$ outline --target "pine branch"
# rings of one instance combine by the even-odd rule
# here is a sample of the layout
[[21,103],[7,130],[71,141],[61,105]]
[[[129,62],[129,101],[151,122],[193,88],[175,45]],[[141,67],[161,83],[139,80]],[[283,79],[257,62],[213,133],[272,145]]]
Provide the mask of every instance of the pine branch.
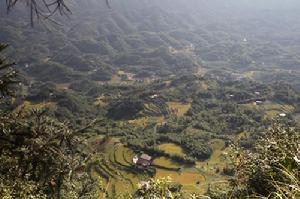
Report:
[[[35,25],[34,24],[35,19],[38,20],[44,19],[45,20],[49,20],[56,23],[51,17],[55,14],[58,13],[61,15],[69,17],[68,16],[73,13],[72,12],[68,5],[67,6],[66,0],[26,0],[26,5],[28,6],[30,14],[30,18],[31,26]],[[6,0],[7,11],[8,13],[15,7],[18,2],[22,2],[22,0]],[[110,8],[110,5],[109,0],[105,0],[105,2],[108,8]]]

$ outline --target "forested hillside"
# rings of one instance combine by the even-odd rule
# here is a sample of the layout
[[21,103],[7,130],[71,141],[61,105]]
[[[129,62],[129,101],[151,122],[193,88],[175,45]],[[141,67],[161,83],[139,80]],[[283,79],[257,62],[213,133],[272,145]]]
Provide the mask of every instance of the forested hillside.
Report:
[[[297,6],[297,2],[286,4],[280,1],[272,1],[272,3],[257,3],[229,1],[223,4],[218,1],[192,1],[188,3],[179,0],[175,2],[165,1],[116,1],[111,1],[111,10],[103,1],[84,1],[86,2],[74,1],[70,6],[72,13],[70,21],[57,16],[56,21],[62,25],[37,23],[34,29],[30,28],[29,17],[21,6],[7,16],[5,10],[5,6],[1,6],[1,24],[2,30],[0,34],[1,41],[10,43],[11,47],[10,51],[15,54],[21,68],[37,80],[50,81],[57,83],[68,83],[77,79],[89,78],[96,81],[110,81],[119,70],[123,70],[137,78],[147,78],[151,79],[164,76],[202,72],[214,69],[218,72],[226,70],[238,76],[269,82],[279,80],[289,81],[294,87],[299,88],[299,57],[297,53],[299,49],[297,42],[300,28],[297,22]],[[289,15],[282,15],[286,11]],[[284,6],[280,10],[278,6]]]
[[297,199],[300,195],[299,189],[300,71],[300,26],[299,22],[300,2],[296,0],[264,0],[112,0],[108,2],[97,0],[72,0],[67,4],[71,12],[66,15],[56,13],[46,20],[33,17],[32,23],[28,5],[20,1],[7,13],[6,1],[0,3],[0,198],[58,198],[149,199],[157,198],[178,199],[234,199],[244,198]]

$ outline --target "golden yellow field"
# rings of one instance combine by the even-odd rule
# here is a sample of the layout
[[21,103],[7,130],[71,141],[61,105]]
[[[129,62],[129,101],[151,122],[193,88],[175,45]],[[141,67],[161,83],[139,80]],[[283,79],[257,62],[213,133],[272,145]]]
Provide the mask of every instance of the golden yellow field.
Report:
[[141,117],[133,120],[129,120],[128,123],[136,126],[142,126],[142,127],[147,125],[147,124],[152,122],[156,123],[160,123],[164,121],[164,117],[162,116],[160,117]]
[[158,147],[159,149],[164,151],[169,154],[181,155],[182,157],[184,154],[184,152],[181,146],[177,145],[173,143],[163,143],[165,144],[160,144]]
[[28,101],[24,101],[23,104],[19,105],[14,111],[15,112],[25,111],[25,112],[35,109],[43,109],[47,108],[54,109],[56,108],[56,104],[54,102],[38,103],[35,104]]
[[198,172],[182,171],[184,172],[169,171],[162,169],[157,169],[156,178],[170,177],[172,180],[173,181],[179,183],[183,185],[188,185],[195,184],[198,182],[202,183],[205,182],[205,177]]
[[128,123],[136,126],[146,126],[146,125],[148,122],[148,117],[142,117],[137,119],[131,120],[129,120]]
[[160,166],[172,169],[178,169],[182,166],[179,164],[178,164],[170,159],[165,157],[161,157],[154,159],[153,164],[154,165]]

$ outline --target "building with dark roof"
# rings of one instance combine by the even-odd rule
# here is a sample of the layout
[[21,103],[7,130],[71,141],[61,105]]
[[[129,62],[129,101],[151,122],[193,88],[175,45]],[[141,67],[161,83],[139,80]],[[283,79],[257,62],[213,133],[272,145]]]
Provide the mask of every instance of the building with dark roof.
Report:
[[138,158],[137,156],[133,158],[133,162],[138,166],[141,166],[145,168],[146,167],[150,166],[152,162],[152,157],[146,154],[141,154]]

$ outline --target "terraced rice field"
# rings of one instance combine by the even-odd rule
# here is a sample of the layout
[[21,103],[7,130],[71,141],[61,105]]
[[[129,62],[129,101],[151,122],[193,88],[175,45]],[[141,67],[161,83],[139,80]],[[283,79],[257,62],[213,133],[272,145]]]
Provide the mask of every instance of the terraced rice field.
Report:
[[[169,177],[171,178],[173,182],[182,184],[183,186],[183,190],[188,191],[186,192],[203,193],[207,190],[201,185],[205,184],[206,178],[201,172],[200,170],[195,167],[186,167],[186,165],[182,165],[175,162],[168,158],[164,157],[159,157],[154,160],[153,163],[154,166],[157,166],[155,178],[160,179],[158,178]],[[183,150],[180,146],[173,143],[165,143],[160,145],[157,147],[165,151],[166,153],[180,155],[185,155]]]
[[[132,158],[134,157],[135,153],[130,149],[121,144],[119,140],[115,138],[111,138],[104,143],[104,146],[99,147],[102,152],[98,157],[98,163],[93,166],[92,173],[95,178],[99,178],[102,182],[102,186],[105,190],[102,194],[104,199],[107,198],[116,198],[119,194],[130,193],[136,190],[139,182],[149,179],[150,176],[143,172],[136,170],[132,162]],[[207,190],[209,184],[216,181],[221,182],[226,180],[226,178],[215,172],[217,166],[222,167],[226,161],[222,158],[225,145],[224,141],[216,139],[211,142],[214,153],[208,161],[203,162],[199,162],[193,167],[189,167],[177,163],[166,157],[159,157],[154,160],[152,165],[156,170],[155,178],[170,177],[175,183],[179,183],[183,185],[183,190],[188,192],[203,193]],[[167,151],[165,152],[185,155],[181,147],[172,143],[160,144],[160,148],[161,148]],[[102,139],[99,136],[98,139]]]
[[182,171],[184,172],[169,171],[162,169],[157,169],[156,178],[169,177],[175,182],[180,183],[183,185],[194,185],[200,182],[201,183],[203,183],[205,181],[205,177],[195,170],[196,171]]
[[173,143],[165,143],[160,145],[157,147],[161,150],[162,150],[167,153],[173,155],[178,155],[182,156],[184,155],[184,151],[181,146],[177,145]]
[[211,141],[211,146],[213,150],[213,153],[210,158],[209,161],[210,164],[219,164],[220,160],[221,158],[222,160],[222,156],[226,150],[224,150],[225,148],[225,142],[223,140],[217,139],[215,139]]
[[284,104],[280,104],[268,101],[267,101],[260,105],[255,105],[252,103],[247,104],[243,105],[251,108],[261,110],[265,113],[265,117],[269,118],[273,118],[278,117],[280,113],[289,113],[293,112],[295,108],[293,106]]
[[148,117],[142,117],[137,119],[131,120],[129,120],[128,123],[136,126],[142,126],[142,127],[147,125],[148,121]]
[[279,104],[275,103],[268,102],[264,104],[263,103],[262,108],[265,112],[267,117],[271,117],[272,118],[276,117],[281,113],[289,113],[293,111],[294,109],[294,107],[290,105]]
[[[187,167],[174,162],[168,158],[162,157],[155,159],[153,163],[154,166],[157,165],[166,167],[166,169],[160,167],[156,169],[156,178],[166,177],[170,177],[173,181],[179,183],[183,185],[183,190],[187,192],[194,193],[200,193],[202,194],[206,192],[210,184],[214,183],[213,187],[221,185],[223,187],[227,187],[227,177],[220,175],[218,171],[220,171],[225,167],[229,160],[225,157],[229,149],[225,148],[225,142],[220,139],[213,139],[210,144],[214,152],[210,158],[206,161],[198,161],[194,167]],[[175,144],[171,143],[159,144],[159,148],[166,151],[167,153],[184,155],[184,152],[181,147]]]
[[214,169],[211,168],[217,168],[217,167],[221,168],[221,167],[225,166],[228,161],[227,157],[228,151],[230,149],[225,148],[225,143],[223,140],[219,139],[213,139],[210,143],[211,146],[213,150],[213,152],[211,156],[208,160],[204,161],[198,161],[197,164],[197,168],[200,168],[204,170],[202,171],[207,171],[207,172],[211,170],[214,174]]
[[157,169],[155,178],[160,179],[158,178],[169,177],[171,178],[173,182],[182,184],[183,186],[183,190],[196,193],[202,193],[206,191],[202,189],[201,190],[200,185],[205,183],[205,178],[200,172],[195,169],[182,169],[182,171],[171,171],[163,169]]
[[221,171],[229,162],[227,155],[229,153],[229,149],[225,147],[225,143],[223,140],[219,139],[213,139],[210,144],[213,150],[213,153],[209,159],[205,161],[198,161],[196,165],[196,168],[204,175],[206,180],[204,184],[202,184],[201,190],[206,191],[209,186],[210,185],[215,184],[215,186],[219,185],[223,185],[221,186],[224,187],[228,186],[227,179],[228,181],[228,177],[222,175],[221,176],[219,172],[216,171]]
[[184,115],[191,107],[191,103],[183,104],[185,103],[175,102],[167,102],[167,106],[168,105],[170,109],[178,109],[178,111],[177,116],[179,117]]
[[129,120],[128,123],[136,126],[140,126],[143,127],[150,123],[160,123],[164,121],[164,117],[162,116],[158,117],[143,117],[132,120]]
[[134,157],[134,152],[127,148],[122,145],[118,140],[114,138],[104,143],[102,150],[103,154],[102,152],[98,157],[99,161],[93,165],[92,173],[94,177],[100,178],[103,184],[102,186],[105,188],[105,192],[103,194],[103,198],[116,198],[119,194],[130,193],[137,189],[137,184],[142,180],[144,180],[149,177],[142,173],[137,173],[133,166],[132,161],[133,155]]

